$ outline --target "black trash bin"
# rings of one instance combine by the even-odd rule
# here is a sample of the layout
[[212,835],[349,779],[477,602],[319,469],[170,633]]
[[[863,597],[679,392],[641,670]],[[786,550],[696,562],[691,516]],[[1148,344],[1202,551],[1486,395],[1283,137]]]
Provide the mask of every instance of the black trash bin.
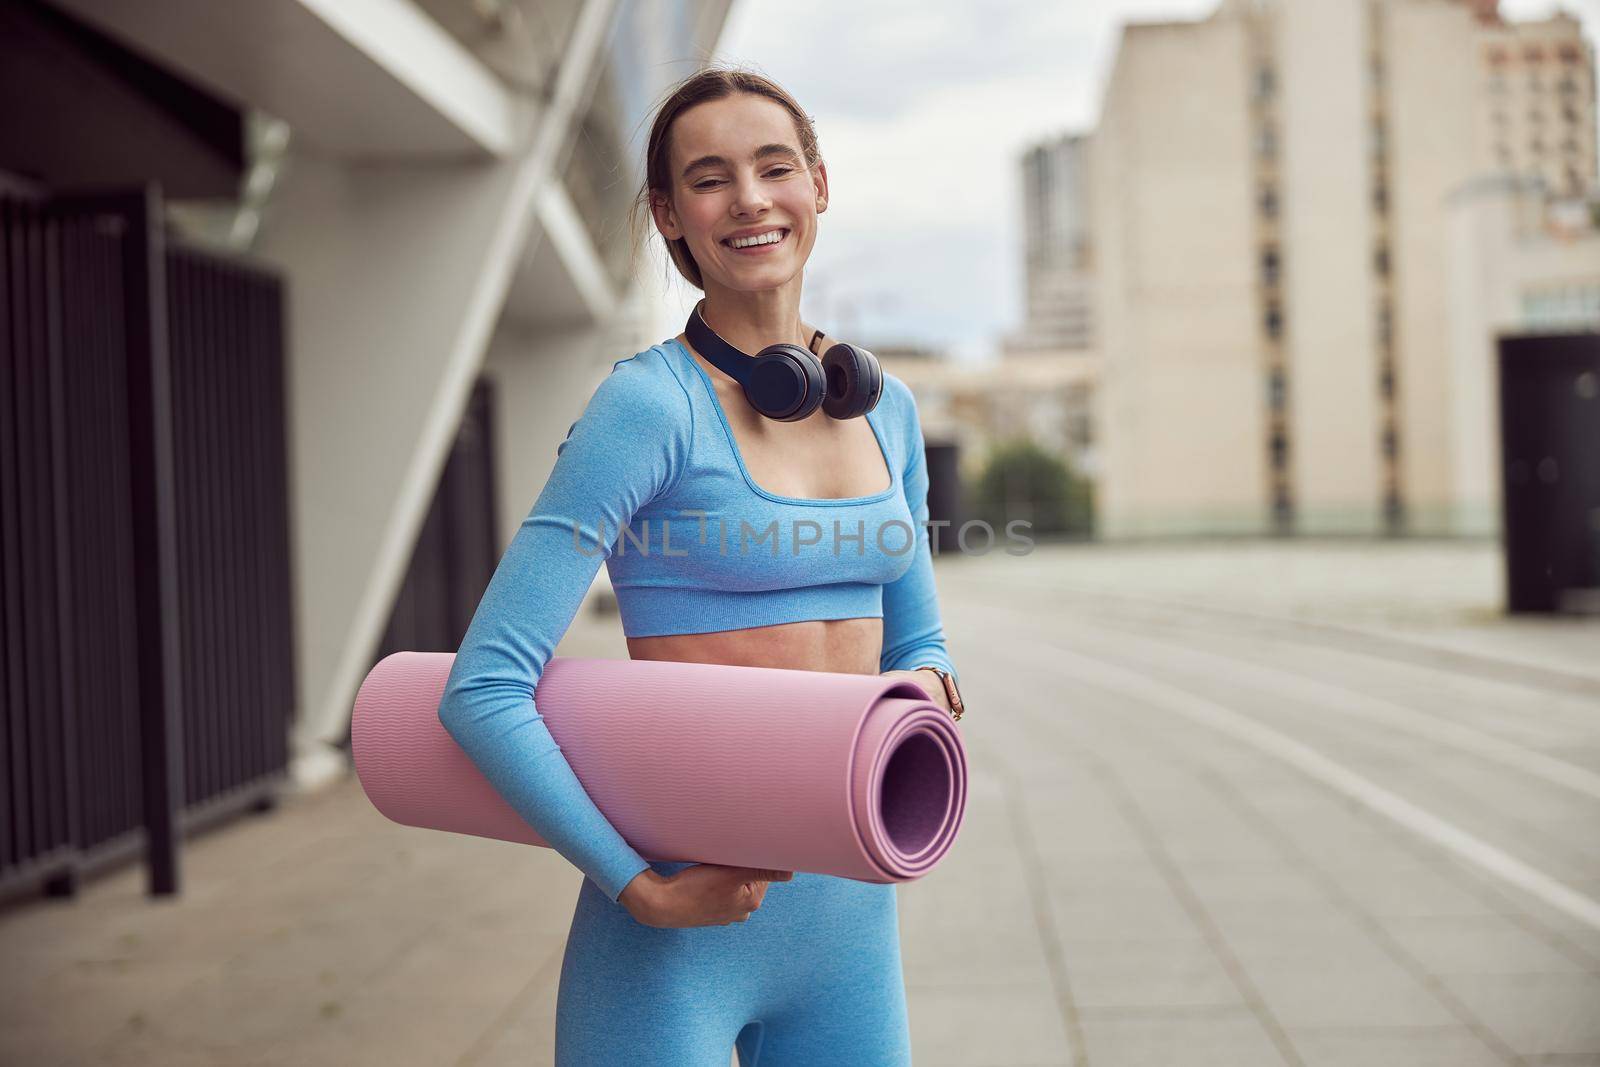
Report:
[[1539,335],[1502,335],[1498,341],[1503,539],[1506,568],[1506,604],[1508,612],[1600,612],[1600,332]]

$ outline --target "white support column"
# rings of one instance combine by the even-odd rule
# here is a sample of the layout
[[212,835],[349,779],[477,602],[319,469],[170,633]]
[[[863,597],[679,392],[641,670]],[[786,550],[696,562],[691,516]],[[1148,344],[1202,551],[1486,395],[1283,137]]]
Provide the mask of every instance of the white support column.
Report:
[[592,82],[616,9],[615,0],[587,0],[557,77],[555,91],[521,157],[472,167],[348,168],[303,159],[296,161],[263,231],[262,254],[288,268],[293,517],[299,662],[299,716],[293,738],[295,779],[308,786],[342,771],[344,758],[333,748],[346,729],[353,700],[385,621],[518,263],[536,226],[541,197],[552,181],[555,156]]

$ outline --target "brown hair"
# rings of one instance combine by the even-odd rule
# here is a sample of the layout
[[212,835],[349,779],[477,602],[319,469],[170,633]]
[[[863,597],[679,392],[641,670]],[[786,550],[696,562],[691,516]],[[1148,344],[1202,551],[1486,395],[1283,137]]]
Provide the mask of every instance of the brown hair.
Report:
[[[814,168],[821,158],[813,120],[790,94],[766,76],[744,67],[709,67],[695,73],[673,88],[657,111],[646,148],[644,181],[630,213],[634,237],[633,249],[637,254],[640,213],[650,217],[651,194],[660,192],[671,201],[674,187],[673,176],[670,171],[669,137],[673,123],[680,114],[697,104],[742,93],[763,96],[783,106],[792,117],[805,165],[809,169]],[[698,289],[704,289],[701,273],[684,237],[667,243],[668,254],[679,273]]]

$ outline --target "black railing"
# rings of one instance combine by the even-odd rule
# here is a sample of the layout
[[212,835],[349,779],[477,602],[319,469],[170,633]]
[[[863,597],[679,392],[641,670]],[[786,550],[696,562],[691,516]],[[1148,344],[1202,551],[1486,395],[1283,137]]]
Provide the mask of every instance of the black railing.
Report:
[[121,195],[48,198],[0,181],[0,654],[0,896],[36,889],[69,894],[83,874],[143,854],[149,861],[151,892],[177,892],[179,837],[237,811],[270,805],[285,775],[293,686],[281,283],[270,272],[168,242],[154,188]]

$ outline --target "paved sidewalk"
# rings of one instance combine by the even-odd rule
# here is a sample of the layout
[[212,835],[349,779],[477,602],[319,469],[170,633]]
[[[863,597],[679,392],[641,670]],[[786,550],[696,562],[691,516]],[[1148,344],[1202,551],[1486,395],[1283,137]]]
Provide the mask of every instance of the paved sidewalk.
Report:
[[[1585,689],[1600,631],[1593,620],[1561,620],[1541,644],[1494,616],[1493,546],[1275,544],[1178,548],[1039,547],[1032,556],[941,560],[938,579],[949,638],[972,710],[962,724],[973,776],[963,836],[933,876],[899,888],[905,968],[917,1065],[1252,1064],[1357,1065],[1600,1064],[1600,920],[1585,919],[1600,887],[1600,697]],[[579,875],[552,851],[398,827],[375,813],[353,780],[190,842],[181,900],[149,902],[137,867],[87,884],[76,903],[37,901],[0,913],[0,1064],[549,1064],[556,982]],[[626,656],[614,619],[582,615],[559,654]],[[1347,641],[1291,621],[1298,615],[1368,635]],[[1426,646],[1451,628],[1465,633],[1441,660]],[[1385,645],[1382,627],[1397,627],[1406,639]]]

